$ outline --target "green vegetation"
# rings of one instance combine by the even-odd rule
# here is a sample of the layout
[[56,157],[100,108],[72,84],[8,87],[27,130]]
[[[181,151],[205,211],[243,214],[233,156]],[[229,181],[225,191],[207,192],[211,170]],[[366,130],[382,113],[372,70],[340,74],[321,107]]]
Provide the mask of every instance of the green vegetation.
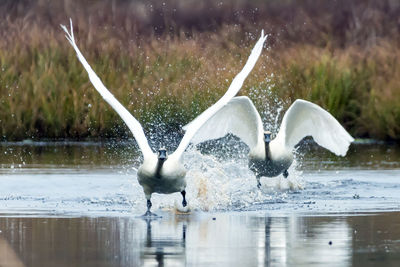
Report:
[[[286,107],[297,98],[304,98],[320,105],[330,111],[355,137],[367,137],[385,140],[400,140],[400,62],[399,29],[395,22],[400,7],[392,6],[388,2],[351,1],[347,8],[341,0],[335,4],[324,2],[315,5],[313,1],[281,1],[259,2],[233,1],[225,3],[223,9],[210,0],[195,11],[177,1],[167,1],[164,8],[161,2],[97,1],[44,3],[40,2],[25,4],[21,1],[4,1],[0,6],[0,13],[5,19],[0,22],[0,31],[4,37],[0,41],[0,131],[2,140],[16,140],[46,138],[97,138],[131,136],[123,122],[94,89],[58,25],[67,23],[70,15],[74,21],[77,43],[82,52],[106,86],[148,130],[160,122],[169,126],[167,131],[176,131],[219,98],[226,90],[235,74],[241,69],[262,27],[271,34],[268,43],[269,49],[265,49],[259,62],[246,81],[240,94],[249,95],[261,111],[265,105],[276,105],[276,99],[282,99]],[[164,14],[162,22],[150,13],[155,10]],[[292,14],[294,7],[297,11],[292,17],[282,18],[282,14]],[[330,11],[337,15],[335,19],[326,16]],[[335,25],[339,17],[342,25]],[[177,15],[172,16],[174,8]],[[189,12],[197,12],[195,16]]]
[[279,97],[288,97],[293,100],[297,98],[308,99],[326,108],[356,136],[396,140],[400,140],[400,81],[395,77],[400,77],[400,50],[393,48],[389,49],[376,46],[372,50],[360,52],[359,47],[336,51],[332,53],[324,49],[318,49],[314,47],[295,47],[296,51],[288,50],[281,62],[283,66],[277,82],[279,86]]

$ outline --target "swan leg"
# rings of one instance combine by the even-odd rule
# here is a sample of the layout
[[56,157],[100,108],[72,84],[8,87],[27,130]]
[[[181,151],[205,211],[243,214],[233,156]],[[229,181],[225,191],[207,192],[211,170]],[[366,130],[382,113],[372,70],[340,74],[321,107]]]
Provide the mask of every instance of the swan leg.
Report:
[[151,200],[149,199],[147,199],[147,212],[150,212],[150,210],[152,206]]
[[183,197],[183,199],[182,203],[183,207],[186,207],[187,206],[187,202],[185,198],[186,192],[184,189],[181,193]]
[[147,199],[147,209],[146,213],[141,217],[160,217],[156,214],[151,212],[150,210],[152,206],[151,200],[149,199]]
[[289,174],[288,171],[289,170],[285,170],[283,173],[284,178],[287,178]]
[[257,182],[257,186],[260,190],[261,188],[260,177],[258,176],[256,176]]

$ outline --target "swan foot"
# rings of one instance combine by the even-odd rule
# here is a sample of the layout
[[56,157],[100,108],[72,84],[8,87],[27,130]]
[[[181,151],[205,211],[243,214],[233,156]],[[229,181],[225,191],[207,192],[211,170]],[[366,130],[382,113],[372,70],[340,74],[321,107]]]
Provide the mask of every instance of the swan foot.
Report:
[[150,210],[152,206],[152,204],[150,200],[151,199],[147,199],[147,210],[145,214],[141,216],[147,218],[162,217],[156,214],[151,212]]
[[154,213],[152,213],[152,212],[148,210],[149,211],[145,211],[147,212],[140,217],[147,218],[160,218],[162,217]]
[[261,189],[260,177],[255,178],[257,179],[257,185],[258,189]]
[[186,193],[184,189],[181,193],[183,197],[182,206],[185,207],[187,206],[187,202],[185,198]]
[[283,174],[284,178],[287,178],[289,174],[288,171],[289,170],[284,170]]

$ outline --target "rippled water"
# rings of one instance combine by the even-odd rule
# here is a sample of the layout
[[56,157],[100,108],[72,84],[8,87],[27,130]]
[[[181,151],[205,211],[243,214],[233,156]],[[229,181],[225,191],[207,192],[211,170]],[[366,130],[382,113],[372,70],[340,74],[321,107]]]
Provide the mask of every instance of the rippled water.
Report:
[[192,266],[400,266],[400,212],[349,214],[294,214],[286,216],[270,216],[264,212],[216,213],[200,213],[185,215],[174,215],[162,212],[163,218],[152,221],[147,221],[130,216],[124,217],[15,217],[11,216],[0,218],[0,266]]
[[187,197],[191,210],[190,214],[180,215],[176,211],[181,202],[181,194],[153,195],[153,210],[163,217],[153,221],[146,221],[136,217],[145,212],[145,198],[136,178],[136,168],[141,159],[132,143],[58,143],[1,143],[0,150],[0,266],[111,266],[165,265],[238,266],[312,265],[347,266],[352,265],[365,266],[384,265],[399,266],[400,259],[400,152],[397,146],[367,143],[353,145],[345,158],[340,158],[307,142],[300,146],[288,178],[261,179],[262,189],[258,191],[254,176],[247,168],[246,151],[230,152],[228,157],[192,149],[185,154],[185,164],[189,167],[187,175]]
[[[296,161],[289,170],[289,178],[262,178],[262,190],[257,190],[254,175],[248,170],[246,156],[237,155],[222,159],[211,154],[203,154],[193,148],[185,153],[185,164],[188,168],[187,179],[187,197],[192,211],[238,211],[261,210],[277,213],[290,213],[294,211],[310,211],[329,212],[395,210],[400,209],[400,196],[398,192],[400,188],[400,153],[396,146],[369,144],[353,145],[347,157],[341,158],[315,146],[305,144],[300,149]],[[87,143],[83,145],[72,143],[40,143],[30,144],[19,143],[0,146],[0,158],[2,163],[0,185],[0,212],[5,213],[76,214],[124,214],[142,214],[145,210],[145,200],[142,189],[136,180],[136,171],[140,158],[131,143],[113,144]],[[168,195],[153,194],[153,210],[174,210],[181,202],[180,193]]]

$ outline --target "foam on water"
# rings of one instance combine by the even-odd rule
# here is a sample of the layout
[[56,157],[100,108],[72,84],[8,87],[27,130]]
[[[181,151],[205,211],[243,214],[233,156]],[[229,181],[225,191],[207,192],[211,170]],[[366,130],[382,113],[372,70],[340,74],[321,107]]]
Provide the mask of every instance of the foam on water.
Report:
[[[23,168],[3,169],[0,181],[0,212],[22,212],[39,211],[51,213],[96,213],[100,212],[135,213],[142,213],[145,209],[145,198],[141,187],[138,183],[136,176],[136,169],[131,166],[115,166],[111,169],[85,169],[51,168],[31,168],[26,166]],[[255,209],[255,207],[266,203],[282,202],[286,195],[288,190],[297,190],[303,187],[301,172],[296,171],[294,163],[289,171],[290,175],[288,179],[280,177],[270,179],[262,178],[262,190],[257,189],[255,175],[248,169],[246,160],[221,160],[209,155],[204,155],[192,148],[185,153],[184,163],[187,167],[187,199],[191,210],[212,211],[243,210]],[[152,194],[153,210],[164,209],[171,210],[180,209],[182,200],[180,193],[168,194]]]
[[[289,178],[261,178],[262,188],[258,190],[254,174],[246,167],[246,161],[229,160],[223,161],[209,155],[203,155],[194,149],[185,154],[185,164],[189,167],[187,175],[187,199],[192,211],[243,211],[254,210],[266,212],[290,213],[295,212],[348,212],[355,211],[400,210],[400,197],[398,193],[400,186],[400,170],[370,170],[350,169],[300,172],[296,170],[297,163],[293,164],[289,171]],[[2,169],[0,179],[0,213],[88,215],[97,214],[108,216],[121,215],[127,216],[143,214],[146,208],[146,203],[141,186],[137,183],[136,172],[131,166],[115,166],[111,169],[99,168],[100,169],[36,168],[31,169],[27,165],[26,168]],[[154,212],[161,209],[173,212],[181,206],[182,196],[178,193],[168,195],[154,194],[152,199]]]
[[[364,163],[358,166],[346,165],[343,160],[335,163],[320,153],[304,166],[307,171],[301,171],[303,162],[307,160],[300,153],[295,153],[295,160],[289,170],[289,177],[261,178],[262,188],[257,189],[255,176],[248,168],[248,149],[235,138],[222,140],[223,146],[215,143],[195,148],[191,147],[184,153],[184,163],[187,169],[187,199],[191,210],[208,212],[221,211],[254,211],[286,213],[299,212],[336,212],[400,210],[400,195],[398,191],[400,187],[400,169],[387,169],[377,170]],[[128,149],[123,149],[123,155],[119,155],[117,163],[109,164],[105,157],[100,165],[85,165],[79,160],[73,160],[71,165],[41,163],[13,164],[3,163],[0,169],[0,213],[8,213],[64,215],[102,215],[109,216],[120,215],[127,216],[144,214],[146,207],[146,201],[141,187],[138,183],[136,169],[138,162],[138,156]],[[152,194],[153,211],[166,210],[173,212],[181,208],[182,198],[180,192],[168,195]],[[345,159],[358,162],[361,158],[357,153],[357,158]],[[320,171],[320,169],[330,164],[330,168]],[[85,160],[86,164],[92,160]]]
[[[289,180],[282,177],[270,178],[262,178],[262,186],[261,190],[257,189],[255,175],[247,168],[247,162],[233,160],[221,161],[210,155],[203,155],[198,150],[191,149],[185,153],[185,165],[189,166],[186,178],[187,180],[187,199],[192,210],[213,211],[220,210],[241,210],[252,209],[253,203],[269,203],[280,200],[280,195],[288,190],[300,190],[303,186],[303,182],[300,173],[295,170],[296,163],[289,170],[291,174]],[[157,208],[167,208],[180,207],[182,199],[180,194],[164,195],[160,195],[154,194],[153,201]]]

